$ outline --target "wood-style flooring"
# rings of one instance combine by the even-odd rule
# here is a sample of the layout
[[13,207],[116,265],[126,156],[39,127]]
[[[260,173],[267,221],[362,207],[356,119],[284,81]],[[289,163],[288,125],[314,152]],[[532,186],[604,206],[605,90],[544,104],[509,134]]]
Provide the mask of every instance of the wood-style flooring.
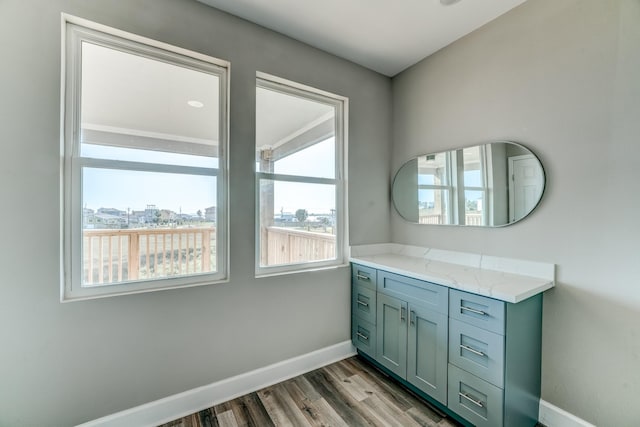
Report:
[[203,427],[254,426],[258,427],[275,426],[352,426],[453,427],[459,425],[455,421],[440,414],[396,383],[357,357],[352,357],[233,400],[165,424],[160,427]]

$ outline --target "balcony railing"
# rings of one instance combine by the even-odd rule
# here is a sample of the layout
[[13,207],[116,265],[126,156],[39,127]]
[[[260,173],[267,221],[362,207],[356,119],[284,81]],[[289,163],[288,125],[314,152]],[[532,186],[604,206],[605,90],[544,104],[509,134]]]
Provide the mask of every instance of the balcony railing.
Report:
[[182,275],[215,271],[215,247],[215,228],[211,227],[194,228],[121,229],[83,229],[83,285],[97,285],[147,279],[171,277]]
[[[427,215],[419,215],[419,224],[445,224],[443,215],[437,214],[431,214]],[[472,225],[476,226],[479,225],[483,225],[483,216],[481,212],[477,214],[465,214],[465,225]]]
[[336,236],[332,234],[312,232],[303,230],[294,230],[289,228],[269,227],[267,230],[267,252],[265,257],[263,252],[262,265],[271,266],[332,259],[336,258]]

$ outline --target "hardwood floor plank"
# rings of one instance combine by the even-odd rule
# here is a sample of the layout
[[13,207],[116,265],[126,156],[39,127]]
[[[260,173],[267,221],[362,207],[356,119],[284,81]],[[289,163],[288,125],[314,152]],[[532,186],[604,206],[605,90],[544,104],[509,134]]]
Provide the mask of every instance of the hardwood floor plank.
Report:
[[349,358],[348,361],[359,373],[359,377],[376,393],[382,398],[384,397],[387,400],[400,408],[401,410],[405,411],[416,405],[414,403],[409,401],[406,397],[407,393],[405,389],[401,394],[393,387],[386,383],[391,382],[392,381],[371,368],[371,370],[365,368],[364,366],[356,364]]
[[217,414],[216,415],[217,419],[220,427],[239,427],[239,426],[234,415],[233,410],[228,410],[221,413]]
[[322,397],[306,378],[302,375],[294,378],[288,381],[293,381],[293,383],[297,385],[304,394],[309,400],[314,401],[321,399]]
[[198,421],[197,427],[219,427],[219,426],[215,412],[213,408],[209,408],[201,411],[197,414],[197,423]]
[[440,420],[434,420],[428,412],[422,411],[416,408],[412,408],[405,412],[409,416],[420,425],[424,427],[455,427],[459,425],[448,419],[438,417]]
[[348,424],[335,410],[324,398],[320,398],[320,399],[314,402],[315,406],[316,406],[323,421],[323,426],[338,427],[353,427],[353,424]]
[[309,424],[313,427],[321,427],[326,426],[328,421],[326,417],[322,417],[320,413],[320,409],[315,403],[322,398],[318,396],[317,400],[312,400],[304,393],[295,380],[289,380],[284,383],[283,386],[288,392],[292,399],[306,419]]
[[248,426],[263,427],[271,426],[275,427],[275,425],[256,393],[251,393],[247,395],[239,398],[246,408],[248,416]]
[[292,426],[310,427],[310,424],[281,383],[258,392],[259,396],[275,425],[280,426]]
[[339,382],[354,399],[360,402],[367,398],[371,394],[367,394],[363,388],[357,384],[352,381],[349,377],[345,376],[344,372],[336,368],[337,363],[336,365],[330,366],[325,367],[325,371],[329,373],[333,377],[335,381]]
[[378,415],[392,426],[413,427],[421,427],[421,425],[405,413],[392,405],[387,404],[376,395],[374,394],[362,402],[368,406]]
[[356,400],[351,397],[349,393],[332,379],[330,375],[323,370],[320,369],[304,375],[314,387],[332,407],[348,425],[357,426],[376,425],[375,417],[371,416]]
[[249,420],[250,418],[246,407],[239,399],[235,399],[228,402],[223,403],[216,406],[214,408],[216,415],[226,412],[230,410],[233,414],[237,424],[240,427],[245,427],[249,425]]

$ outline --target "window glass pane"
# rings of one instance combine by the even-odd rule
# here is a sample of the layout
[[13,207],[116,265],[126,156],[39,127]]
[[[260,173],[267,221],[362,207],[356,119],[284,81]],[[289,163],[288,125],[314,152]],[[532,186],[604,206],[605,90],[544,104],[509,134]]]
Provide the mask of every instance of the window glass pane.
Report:
[[150,151],[209,157],[217,157],[219,141],[219,92],[220,78],[216,75],[86,42],[82,42],[81,117],[81,154],[93,157],[102,155],[109,159],[127,160],[134,155],[139,162],[137,150],[125,151],[109,150],[104,147],[92,150],[91,145],[97,145],[145,150],[150,163],[154,158]]
[[464,186],[469,187],[482,187],[484,183],[482,165],[482,160],[480,146],[475,146],[473,147],[463,149],[463,154],[464,168],[463,172],[464,178]]
[[485,203],[485,191],[473,191],[465,190],[465,225],[484,225],[484,214],[483,210]]
[[261,178],[260,183],[260,267],[293,264],[336,259],[336,203],[335,185],[275,181]]
[[90,168],[83,168],[82,179],[83,277],[81,286],[96,286],[136,280],[144,280],[216,272],[216,226],[217,220],[216,177],[207,176]]
[[331,178],[335,177],[335,139],[333,137],[323,141],[289,155],[274,162],[274,173],[283,174]]
[[260,87],[256,87],[256,160],[258,164],[258,171],[262,172],[326,178],[335,178],[335,125],[336,113],[335,106],[293,94]]
[[419,223],[424,224],[450,224],[450,219],[449,200],[450,194],[449,190],[443,189],[419,189],[418,192],[419,218]]
[[418,185],[449,185],[448,161],[446,152],[432,155],[422,156],[418,158]]

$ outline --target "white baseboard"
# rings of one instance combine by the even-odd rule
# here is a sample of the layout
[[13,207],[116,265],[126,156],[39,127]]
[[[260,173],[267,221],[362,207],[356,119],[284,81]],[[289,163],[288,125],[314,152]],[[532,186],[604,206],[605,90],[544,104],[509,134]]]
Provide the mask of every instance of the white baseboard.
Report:
[[349,357],[356,354],[351,341],[343,342],[242,374],[155,401],[107,416],[82,424],[77,427],[127,427],[156,426],[188,415],[294,377]]
[[581,419],[570,413],[543,400],[540,400],[539,413],[539,422],[548,427],[596,427],[596,426]]

